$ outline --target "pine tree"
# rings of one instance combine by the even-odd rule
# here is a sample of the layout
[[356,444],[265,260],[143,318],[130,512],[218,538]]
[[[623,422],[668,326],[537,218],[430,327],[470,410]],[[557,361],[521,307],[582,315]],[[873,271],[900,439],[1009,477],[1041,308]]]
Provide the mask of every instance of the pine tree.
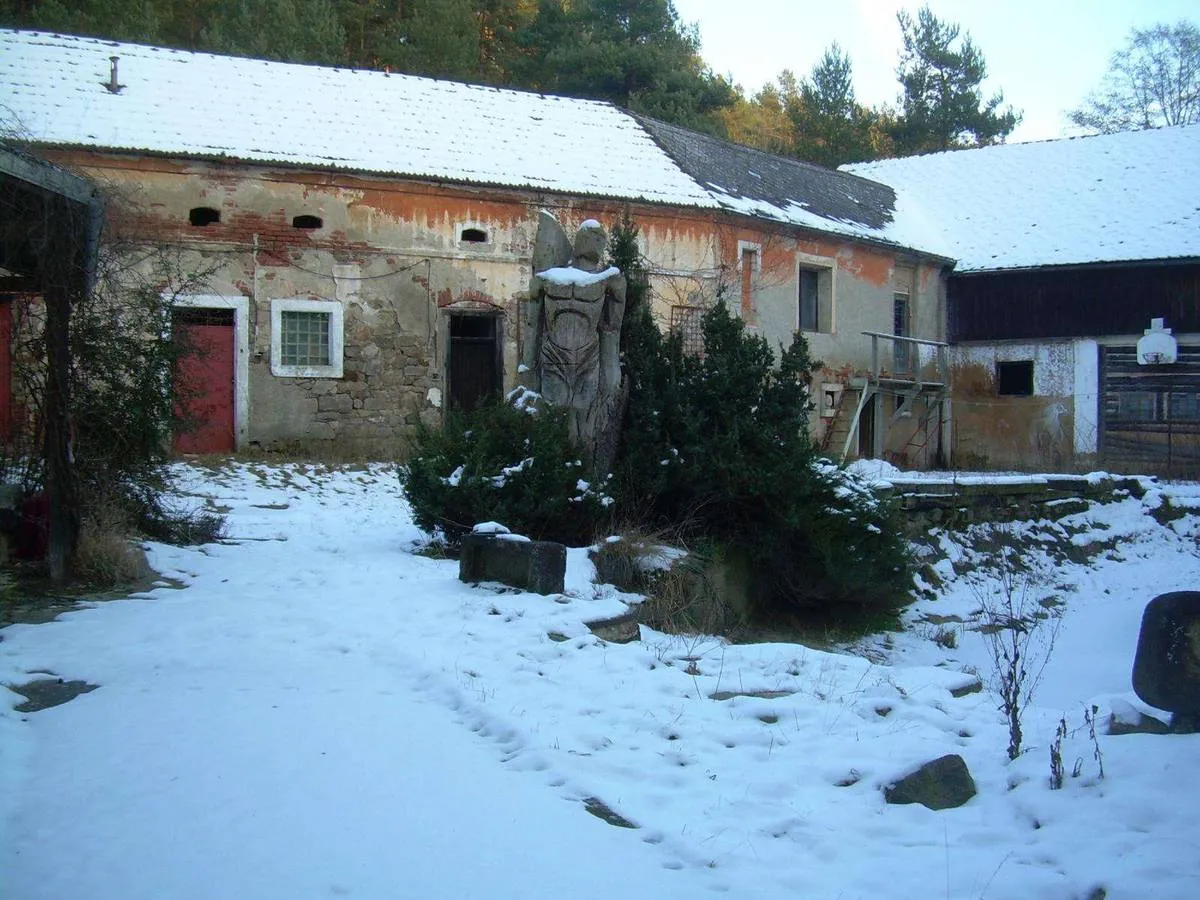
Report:
[[847,163],[874,159],[880,156],[877,137],[871,131],[877,115],[857,103],[853,89],[851,60],[835,41],[825,52],[808,77],[801,82],[799,93],[789,108],[796,132],[796,155],[801,159],[831,168]]
[[[768,84],[749,100],[739,95],[733,104],[720,110],[720,118],[730,141],[780,155],[790,156],[796,153],[797,138],[795,125],[789,115],[788,104],[789,95],[780,86]],[[794,77],[786,71],[780,75],[780,85],[789,80],[794,89]]]
[[1000,143],[1018,124],[1021,116],[1009,107],[1001,108],[1003,93],[998,92],[985,101],[980,86],[987,73],[984,57],[967,34],[960,37],[960,27],[953,23],[943,23],[926,7],[920,8],[916,21],[904,10],[898,14],[904,45],[897,74],[903,88],[902,109],[894,134],[897,152],[904,155]]
[[617,105],[689,127],[718,133],[722,131],[715,111],[732,103],[735,96],[732,85],[708,71],[699,55],[696,30],[683,27],[670,0],[539,0],[537,14],[520,33],[518,42],[530,52],[513,73],[521,86],[572,96],[609,100]]
[[142,43],[155,43],[161,40],[171,12],[169,0],[66,0],[11,0],[0,6],[0,21],[16,26],[68,33],[88,35]]
[[292,62],[324,63],[340,62],[344,50],[345,36],[331,0],[222,0],[212,9],[212,17],[199,36],[200,50]]

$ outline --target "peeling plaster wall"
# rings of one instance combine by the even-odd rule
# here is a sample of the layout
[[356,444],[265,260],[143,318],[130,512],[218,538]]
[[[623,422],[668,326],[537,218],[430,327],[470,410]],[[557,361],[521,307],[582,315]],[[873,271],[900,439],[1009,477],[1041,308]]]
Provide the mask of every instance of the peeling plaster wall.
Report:
[[[971,344],[953,348],[954,451],[957,464],[966,467],[980,466],[1062,470],[1087,464],[1086,454],[1095,452],[1096,379],[1097,373],[1095,341],[1066,341],[1038,343]],[[997,363],[1033,360],[1033,394],[1029,396],[999,396],[996,381]]]
[[[665,326],[675,304],[707,305],[723,292],[735,304],[740,283],[739,241],[762,248],[750,305],[743,312],[751,330],[764,336],[774,348],[789,342],[798,321],[798,266],[818,265],[829,272],[832,304],[821,332],[808,335],[814,355],[842,373],[870,367],[870,342],[862,330],[890,332],[896,255],[887,250],[763,224],[726,214],[489,189],[359,177],[353,175],[78,152],[59,153],[57,161],[82,168],[126,201],[118,227],[128,237],[183,247],[188,267],[214,270],[204,294],[247,298],[249,306],[248,420],[242,445],[284,450],[396,454],[418,421],[439,422],[445,393],[448,311],[492,312],[503,317],[503,387],[513,386],[521,343],[519,305],[526,297],[538,209],[550,209],[570,233],[587,217],[614,224],[628,212],[639,227],[641,246],[651,268],[654,311]],[[343,377],[283,377],[271,373],[272,300],[336,300],[345,315]],[[914,336],[941,337],[937,269],[906,262],[913,275]],[[219,210],[221,221],[201,227],[189,225],[189,212],[198,206]],[[319,229],[294,228],[294,216],[320,217]],[[486,232],[484,244],[460,239],[467,228]]]

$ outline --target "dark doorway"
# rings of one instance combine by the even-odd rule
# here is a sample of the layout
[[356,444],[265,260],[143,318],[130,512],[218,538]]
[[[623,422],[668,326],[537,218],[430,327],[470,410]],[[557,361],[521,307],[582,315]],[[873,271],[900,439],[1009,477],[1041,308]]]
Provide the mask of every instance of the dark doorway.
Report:
[[235,374],[234,309],[180,308],[173,312],[173,333],[181,348],[175,369],[176,415],[183,424],[175,436],[174,449],[180,453],[233,453],[236,448],[235,423]]
[[449,316],[448,402],[451,410],[470,411],[481,403],[500,394],[502,383],[501,327],[503,320],[501,316],[492,314],[453,314]]
[[876,407],[879,401],[879,395],[877,394],[868,400],[861,412],[858,428],[858,456],[865,459],[875,457]]
[[12,298],[0,297],[0,441],[7,443],[11,437],[12,415],[12,364],[11,353],[12,331]]

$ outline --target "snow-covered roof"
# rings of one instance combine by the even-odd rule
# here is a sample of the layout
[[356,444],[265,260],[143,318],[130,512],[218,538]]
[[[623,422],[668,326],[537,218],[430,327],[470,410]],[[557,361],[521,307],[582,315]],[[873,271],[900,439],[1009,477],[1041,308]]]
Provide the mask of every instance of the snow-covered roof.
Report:
[[[13,119],[22,136],[41,144],[283,164],[523,188],[712,208],[717,203],[656,144],[634,119],[611,104],[373,71],[342,69],[203,54],[90,38],[0,29],[0,117]],[[112,56],[116,56],[119,93],[107,90]]]
[[895,229],[920,235],[928,249],[959,260],[958,271],[982,271],[1051,266],[1200,257],[1200,125],[955,151],[847,166],[843,170],[892,186],[897,194]]
[[798,226],[904,244],[891,230],[896,197],[891,187],[870,180],[718,139],[639,115],[638,120],[685,171],[707,188],[723,209]]
[[[38,144],[197,158],[213,158],[546,191],[728,211],[795,226],[923,250],[923,234],[894,228],[892,189],[860,178],[742,147],[627,113],[611,104],[366,70],[339,69],[197,53],[75,36],[0,29],[0,106],[0,125],[12,118],[22,135]],[[109,91],[110,58],[116,56],[119,91]]]

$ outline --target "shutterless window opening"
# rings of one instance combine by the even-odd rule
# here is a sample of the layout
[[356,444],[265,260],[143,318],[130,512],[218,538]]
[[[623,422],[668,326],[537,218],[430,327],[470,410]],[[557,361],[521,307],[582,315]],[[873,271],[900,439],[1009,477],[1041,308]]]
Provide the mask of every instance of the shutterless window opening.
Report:
[[1034,364],[1032,360],[1004,361],[996,363],[996,374],[997,394],[1004,396],[1032,396],[1034,392]]
[[743,248],[741,252],[741,283],[740,310],[743,315],[753,309],[753,290],[756,272],[758,265],[758,253],[756,249],[750,248]]
[[820,271],[801,268],[799,272],[799,303],[798,326],[800,331],[811,332],[819,331],[819,295]]
[[[898,337],[904,337],[909,336],[910,300],[909,294],[904,292],[893,292],[893,334]],[[895,370],[896,374],[912,374],[914,358],[913,345],[903,341],[894,341],[893,353]]]
[[460,237],[460,241],[471,243],[487,243],[488,237],[487,233],[484,229],[468,227],[461,230]]
[[204,227],[211,224],[216,224],[220,222],[221,215],[219,210],[209,207],[198,206],[189,210],[189,224],[194,227]]
[[323,224],[323,220],[317,216],[304,214],[295,216],[292,221],[292,226],[297,229],[312,230],[321,228]]

